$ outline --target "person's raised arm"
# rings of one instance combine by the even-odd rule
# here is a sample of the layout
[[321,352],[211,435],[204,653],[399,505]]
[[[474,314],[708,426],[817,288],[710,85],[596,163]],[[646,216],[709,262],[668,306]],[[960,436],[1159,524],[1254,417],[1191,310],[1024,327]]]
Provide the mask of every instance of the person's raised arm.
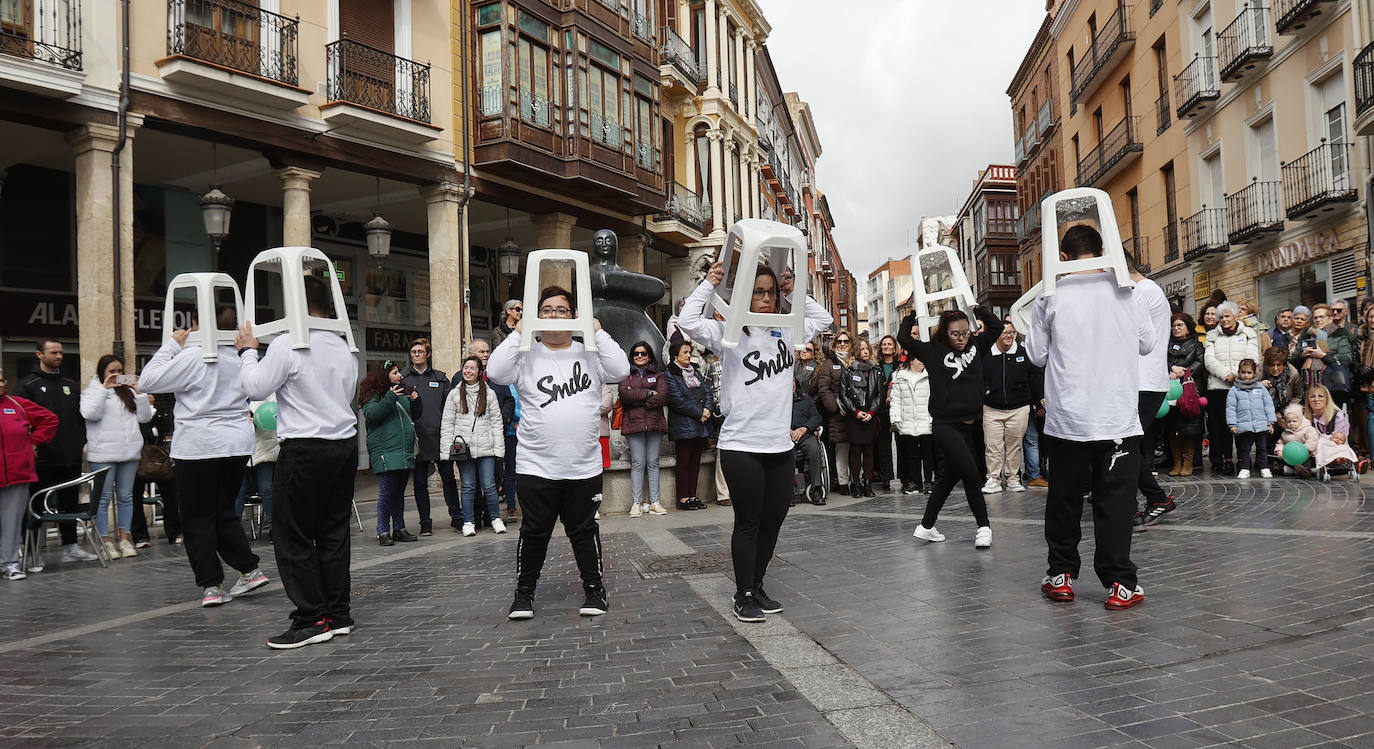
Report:
[[[519,369],[523,353],[519,351],[520,339],[520,333],[516,330],[506,337],[491,354],[487,363],[487,376],[490,381],[495,383],[514,387],[518,385]],[[453,389],[457,389],[458,376],[455,374],[455,383]]]
[[988,351],[1001,334],[1005,325],[1001,318],[992,314],[990,310],[979,304],[973,309],[976,319],[983,324],[983,330],[978,337],[984,352]]
[[86,421],[98,421],[102,419],[105,412],[105,403],[110,389],[93,380],[93,383],[81,392],[79,407],[80,413]]
[[[283,386],[296,369],[297,359],[290,347],[289,336],[282,335],[269,344],[266,356],[260,359],[256,346],[256,339],[252,339],[252,345],[239,346],[239,353],[241,361],[240,376],[244,389],[252,400],[265,400]],[[245,323],[240,335],[251,335],[251,323]]]
[[594,365],[602,383],[620,382],[629,376],[630,370],[630,365],[625,352],[606,330],[600,328],[598,323],[595,338],[597,349],[597,356]]
[[808,295],[805,299],[805,315],[802,342],[811,341],[833,323],[833,316],[817,301]]
[[1029,358],[1032,364],[1043,369],[1047,365],[1050,340],[1050,333],[1047,304],[1047,300],[1041,296],[1032,305],[1030,316],[1030,329],[1026,335],[1024,343]]
[[145,392],[160,393],[179,393],[190,389],[200,382],[207,370],[199,351],[187,350],[175,335],[161,346],[141,371],[139,379],[139,389]]
[[724,326],[722,322],[709,319],[705,316],[705,306],[716,286],[723,278],[723,269],[718,261],[708,272],[706,277],[688,297],[678,317],[678,325],[692,340],[716,352],[721,351],[721,341],[724,331]]

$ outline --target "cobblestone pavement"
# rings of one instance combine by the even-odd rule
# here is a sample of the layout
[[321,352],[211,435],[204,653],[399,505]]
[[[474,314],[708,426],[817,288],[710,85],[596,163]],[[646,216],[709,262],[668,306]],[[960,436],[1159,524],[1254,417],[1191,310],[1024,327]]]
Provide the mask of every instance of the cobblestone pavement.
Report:
[[[1129,612],[1107,612],[1088,564],[1074,603],[1056,605],[1041,598],[1043,492],[992,495],[993,549],[972,548],[973,524],[957,493],[939,522],[947,542],[930,545],[910,538],[925,497],[836,498],[827,508],[799,507],[787,521],[767,589],[787,610],[752,628],[727,619],[728,576],[714,572],[642,579],[631,560],[728,549],[729,509],[604,522],[611,614],[593,620],[576,616],[581,593],[566,543],[556,537],[531,622],[507,622],[516,534],[463,539],[444,529],[431,539],[384,549],[363,534],[354,534],[354,634],[296,651],[270,652],[262,639],[285,628],[289,606],[277,583],[218,609],[202,609],[184,555],[166,544],[107,568],[54,564],[26,581],[0,584],[0,747],[244,747],[322,744],[607,747],[700,746],[912,746],[1013,747],[1374,746],[1374,588],[1365,583],[1374,557],[1374,513],[1355,484],[1206,479],[1169,485],[1181,507],[1133,541],[1147,601]],[[257,542],[268,575],[276,577],[268,544]]]

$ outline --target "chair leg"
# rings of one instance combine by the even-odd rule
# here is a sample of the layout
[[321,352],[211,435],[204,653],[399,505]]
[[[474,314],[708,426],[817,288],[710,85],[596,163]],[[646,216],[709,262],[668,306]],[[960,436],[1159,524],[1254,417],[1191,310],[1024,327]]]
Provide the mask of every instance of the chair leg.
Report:
[[364,529],[359,510],[355,499],[353,502],[353,509],[360,533],[364,532]]
[[85,531],[86,540],[90,542],[94,551],[102,565],[103,568],[108,568],[111,557],[108,549],[105,545],[103,540],[96,531],[91,521],[83,521],[83,527]]
[[32,560],[37,556],[37,532],[33,530],[25,530],[24,535],[23,558],[23,569],[27,570],[32,564]]

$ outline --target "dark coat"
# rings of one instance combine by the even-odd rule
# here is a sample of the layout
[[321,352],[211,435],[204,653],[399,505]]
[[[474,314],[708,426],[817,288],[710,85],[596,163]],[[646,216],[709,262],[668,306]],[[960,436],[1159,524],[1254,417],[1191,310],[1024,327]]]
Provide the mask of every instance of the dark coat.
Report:
[[69,466],[79,466],[82,462],[82,450],[86,443],[86,424],[80,410],[80,390],[74,381],[63,375],[62,370],[49,374],[37,367],[23,379],[14,391],[15,395],[31,401],[55,414],[59,420],[57,435],[50,441],[37,447],[36,465]]
[[415,389],[419,396],[416,402],[409,403],[417,438],[415,458],[422,461],[437,461],[446,457],[446,451],[441,453],[439,445],[439,434],[445,402],[453,385],[444,372],[431,367],[423,373],[418,372],[411,366],[402,371],[402,383]]
[[791,425],[792,429],[804,427],[809,431],[813,433],[822,426],[822,418],[813,401],[810,397],[799,391],[794,391],[793,398]]
[[714,411],[714,400],[711,395],[709,382],[703,373],[697,372],[697,378],[700,384],[694,388],[688,386],[678,363],[669,363],[666,374],[668,386],[667,414],[668,435],[671,440],[706,438],[711,435],[710,421],[703,423],[700,419],[703,410]]
[[[1200,395],[1205,395],[1207,384],[1207,376],[1204,359],[1204,345],[1194,337],[1179,341],[1171,336],[1167,343],[1167,364],[1170,368],[1177,366],[1189,370]],[[1185,418],[1180,410],[1174,406],[1166,417],[1169,433],[1191,437],[1202,433],[1204,414],[1191,419]]]
[[816,406],[825,420],[826,438],[832,445],[847,441],[845,410],[840,401],[841,384],[848,371],[833,355],[828,355],[820,361],[812,377],[810,395],[814,398]]
[[663,407],[667,404],[669,387],[666,373],[653,367],[646,369],[632,367],[630,375],[617,386],[623,410],[621,433],[626,435],[644,432],[668,432],[668,426]]
[[984,355],[982,369],[985,388],[984,403],[988,407],[1005,411],[1016,410],[1039,402],[1043,397],[1043,377],[1035,377],[1036,366],[1031,363],[1023,346],[1018,345],[1014,350],[993,355],[998,350],[996,344]]
[[856,361],[850,368],[846,376],[841,379],[840,402],[847,416],[853,416],[858,410],[876,414],[880,409],[886,389],[883,368],[870,362]]

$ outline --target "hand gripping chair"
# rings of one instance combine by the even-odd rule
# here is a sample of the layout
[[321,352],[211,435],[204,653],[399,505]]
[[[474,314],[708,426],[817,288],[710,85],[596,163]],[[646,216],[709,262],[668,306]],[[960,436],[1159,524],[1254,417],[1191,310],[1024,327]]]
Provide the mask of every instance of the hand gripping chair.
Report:
[[232,277],[225,273],[183,273],[176,276],[168,286],[165,300],[163,342],[170,340],[175,329],[174,314],[175,290],[189,289],[195,292],[195,307],[198,319],[198,329],[188,335],[187,344],[202,346],[202,358],[204,362],[217,362],[219,345],[233,346],[236,330],[225,330],[217,328],[216,302],[218,289],[232,289],[237,319],[241,322],[244,318],[244,305],[238,284]]
[[[528,256],[523,308],[535,311],[522,317],[519,351],[530,351],[536,332],[555,331],[571,331],[582,334],[585,351],[596,351],[594,318],[588,257],[586,252],[567,249],[545,249],[532,251]],[[544,264],[563,265],[572,264],[574,293],[577,298],[573,318],[540,318],[537,311],[543,278],[541,271]]]
[[[309,330],[324,330],[336,332],[345,338],[352,352],[357,352],[342,290],[333,264],[322,251],[308,247],[281,247],[261,251],[249,266],[244,305],[249,315],[256,314],[258,300],[255,279],[257,270],[281,275],[284,300],[284,315],[279,319],[265,323],[253,322],[253,335],[258,338],[271,338],[284,333],[291,334],[292,349],[310,348]],[[306,302],[304,280],[307,269],[324,268],[332,291],[334,316],[330,318],[310,316]]]
[[[33,530],[26,534],[23,566],[31,571],[42,570],[39,547],[44,524],[71,521],[81,524],[84,530],[84,538],[92,547],[104,567],[108,567],[111,557],[103,541],[95,529],[93,521],[97,514],[101,494],[111,468],[107,467],[94,472],[86,473],[74,479],[40,490],[31,496],[28,507]],[[88,486],[89,492],[88,499],[83,508],[68,512],[55,509],[54,504],[58,491]]]
[[[804,347],[805,302],[809,275],[806,271],[807,246],[805,238],[798,229],[783,223],[760,219],[741,219],[730,228],[719,258],[723,263],[724,281],[711,297],[706,314],[710,315],[712,310],[719,310],[726,321],[722,342],[728,348],[738,347],[744,326],[755,325],[770,328],[790,328],[794,331],[793,342],[797,349]],[[757,267],[763,259],[780,282],[784,270],[794,269],[793,291],[785,300],[779,288],[779,308],[788,311],[773,313],[757,313],[750,310]]]
[[938,322],[937,305],[948,300],[969,315],[971,325],[977,324],[971,311],[977,302],[955,250],[942,244],[921,249],[915,256],[913,295],[913,308],[917,316],[917,324],[924,340],[929,340]]

